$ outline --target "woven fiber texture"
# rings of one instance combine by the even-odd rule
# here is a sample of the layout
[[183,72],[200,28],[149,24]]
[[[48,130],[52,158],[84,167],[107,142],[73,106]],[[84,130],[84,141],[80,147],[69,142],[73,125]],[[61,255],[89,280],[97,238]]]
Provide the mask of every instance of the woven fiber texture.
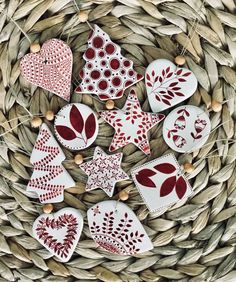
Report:
[[[205,281],[236,282],[236,255],[235,251],[236,237],[236,170],[235,165],[236,153],[235,134],[236,100],[235,96],[236,80],[235,64],[236,60],[236,4],[234,0],[206,0],[203,5],[201,0],[186,0],[182,1],[168,0],[117,0],[87,0],[77,1],[78,8],[88,11],[90,25],[97,24],[121,47],[123,55],[134,61],[134,70],[143,75],[148,64],[158,58],[165,58],[173,61],[185,45],[187,65],[195,74],[199,83],[197,91],[186,103],[210,109],[212,100],[225,101],[220,112],[209,112],[213,131],[209,137],[207,145],[191,154],[175,154],[180,164],[188,161],[193,163],[196,167],[190,178],[194,192],[188,201],[181,201],[163,214],[149,213],[132,181],[124,181],[117,184],[113,199],[117,199],[119,190],[124,189],[130,191],[129,198],[125,203],[131,207],[141,221],[154,245],[154,249],[146,253],[133,257],[112,255],[97,247],[90,235],[86,217],[86,210],[96,203],[108,198],[102,190],[85,192],[86,175],[74,164],[72,152],[63,148],[68,159],[63,164],[76,182],[76,187],[66,190],[64,202],[54,205],[55,212],[64,207],[73,207],[79,209],[85,218],[85,224],[79,243],[71,260],[67,263],[61,263],[32,237],[32,223],[42,211],[42,207],[25,188],[32,172],[32,167],[29,160],[38,132],[31,127],[27,109],[33,114],[44,113],[48,110],[57,111],[67,103],[58,97],[25,81],[20,74],[19,64],[20,58],[29,52],[29,41],[16,25],[20,26],[32,42],[38,42],[42,45],[48,38],[60,38],[69,44],[73,53],[73,89],[79,84],[79,71],[84,65],[83,54],[87,47],[87,40],[90,30],[88,23],[80,23],[74,1],[64,0],[9,0],[1,4],[0,25],[0,95],[4,102],[3,109],[0,113],[0,134],[12,130],[2,137],[0,162],[0,281],[45,282],[101,281],[110,282],[126,281],[131,282],[145,281],[149,282],[162,281],[200,282]],[[162,137],[162,123],[150,130],[151,157],[147,157],[132,144],[123,148],[123,169],[129,174],[132,167],[171,152]],[[80,152],[85,156],[92,156],[95,146],[99,145],[107,152],[114,132],[112,128],[99,118],[100,127],[98,137],[92,147]],[[104,104],[88,95],[81,95],[73,93],[71,102],[81,102],[91,107],[96,112],[105,108]],[[143,79],[135,85],[143,111],[150,111]],[[197,18],[196,34],[190,40],[188,35]],[[124,97],[116,102],[116,106],[120,108],[124,105],[128,90]],[[53,129],[53,122],[44,121]],[[5,121],[10,119],[14,119],[9,123]]]

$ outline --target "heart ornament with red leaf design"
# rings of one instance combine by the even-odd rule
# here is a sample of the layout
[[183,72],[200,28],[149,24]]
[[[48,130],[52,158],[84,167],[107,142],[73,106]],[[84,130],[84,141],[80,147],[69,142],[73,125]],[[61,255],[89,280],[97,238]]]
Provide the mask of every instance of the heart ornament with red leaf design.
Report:
[[72,52],[69,46],[61,40],[57,39],[50,39],[43,44],[40,51],[38,53],[34,53],[26,54],[21,60],[20,65],[21,73],[24,77],[27,80],[33,84],[41,87],[57,95],[67,101],[71,100],[70,99],[71,79],[72,71],[72,67],[73,57]]
[[80,103],[73,103],[65,106],[57,113],[54,125],[55,133],[58,139],[62,145],[72,150],[80,150],[89,147],[95,140],[97,136],[98,132],[98,123],[97,118],[95,114],[90,107]]
[[142,225],[133,211],[126,205],[124,203],[112,200],[113,201],[104,201],[97,204],[90,208],[87,213],[88,221],[90,232],[95,242],[102,248],[111,253],[119,255],[133,255],[145,252],[153,249],[153,245],[148,236]]
[[61,261],[66,262],[70,259],[79,240],[82,231],[83,225],[83,218],[79,211],[75,209],[71,208],[65,208],[53,214],[43,214],[38,217],[35,221],[33,225],[33,234],[36,239],[51,253],[60,259]]
[[195,106],[189,105],[185,105],[177,108],[170,112],[166,118],[163,125],[163,137],[168,146],[175,151],[183,153],[188,152],[201,148],[207,140],[211,131],[211,123],[209,118],[207,114],[200,108]]
[[159,112],[169,108],[185,100],[193,95],[197,88],[197,80],[195,76],[189,69],[185,68],[180,68],[170,61],[165,59],[159,59],[154,61],[147,67],[145,76],[145,80],[147,91],[148,98],[150,106],[153,112]]
[[168,154],[153,160],[141,166],[134,168],[131,172],[131,174],[136,186],[138,189],[148,208],[152,212],[159,211],[170,206],[175,203],[190,196],[192,192],[192,188],[183,174],[179,165],[174,155],[172,154]]

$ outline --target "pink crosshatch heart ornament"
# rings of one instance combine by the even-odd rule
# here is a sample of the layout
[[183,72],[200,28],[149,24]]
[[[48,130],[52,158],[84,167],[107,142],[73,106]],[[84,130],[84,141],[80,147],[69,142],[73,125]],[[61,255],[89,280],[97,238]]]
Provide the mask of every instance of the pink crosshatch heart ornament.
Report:
[[88,180],[86,186],[86,191],[90,191],[95,189],[100,188],[106,192],[108,196],[112,197],[114,191],[115,185],[118,181],[129,179],[129,177],[121,168],[121,163],[123,154],[119,153],[111,155],[106,154],[100,147],[96,147],[93,158],[91,161],[81,164],[80,167],[88,176]]
[[202,147],[208,139],[211,129],[211,123],[209,118],[207,114],[200,108],[195,106],[189,105],[184,105],[173,110],[166,118],[163,125],[163,137],[168,146],[175,151],[183,153],[198,149]]
[[30,161],[33,165],[33,173],[29,182],[27,186],[27,191],[35,192],[38,196],[41,203],[53,203],[62,202],[64,198],[64,189],[75,186],[75,182],[66,170],[61,163],[65,160],[65,155],[46,124],[44,122],[41,127],[35,144],[31,156]]
[[95,94],[102,100],[117,99],[122,97],[125,89],[143,79],[142,75],[136,73],[133,68],[133,62],[130,60],[122,56],[121,49],[118,45],[111,41],[110,37],[101,29],[96,25],[94,25],[94,31],[90,35],[88,42],[88,48],[83,57],[86,62],[84,68],[80,72],[80,76],[82,80],[81,84],[76,88],[75,93],[82,93]]
[[111,110],[101,111],[100,114],[103,119],[115,129],[115,133],[111,144],[109,148],[110,151],[114,151],[130,143],[134,144],[146,154],[150,154],[150,147],[147,132],[153,127],[163,120],[165,116],[162,114],[143,112],[139,103],[136,92],[132,89],[129,94],[125,104],[122,110]]
[[33,53],[27,54],[22,58],[20,63],[21,73],[25,78],[27,80],[33,84],[43,88],[57,95],[67,101],[71,100],[70,99],[71,80],[73,56],[70,48],[67,44],[62,41],[58,39],[50,39],[43,44],[40,51],[37,53]]
[[43,214],[38,217],[35,221],[33,225],[33,234],[36,239],[51,253],[57,257],[63,262],[68,262],[70,259],[75,249],[80,237],[83,227],[83,218],[79,211],[75,209],[71,208],[64,208],[53,214]]
[[190,185],[182,172],[180,167],[174,155],[172,154],[168,154],[144,164],[135,168],[131,170],[131,174],[135,184],[148,208],[152,212],[158,211],[171,205],[174,204],[180,200],[188,197],[192,194],[192,189]]
[[107,251],[114,254],[123,255],[133,255],[145,252],[153,249],[153,245],[148,236],[142,225],[132,210],[128,206],[123,203],[115,201],[104,201],[94,205],[87,211],[88,222],[91,234],[95,242],[101,247]]
[[145,76],[145,80],[148,98],[150,106],[153,112],[159,112],[169,108],[185,100],[193,95],[197,88],[197,80],[195,76],[189,69],[177,67],[175,64],[168,60],[164,59],[159,59],[154,61],[147,67]]
[[97,118],[95,114],[90,107],[80,103],[73,103],[65,106],[57,113],[56,118],[54,123],[54,127],[56,136],[62,145],[72,150],[80,150],[89,147],[95,140],[97,136],[98,132],[98,123]]

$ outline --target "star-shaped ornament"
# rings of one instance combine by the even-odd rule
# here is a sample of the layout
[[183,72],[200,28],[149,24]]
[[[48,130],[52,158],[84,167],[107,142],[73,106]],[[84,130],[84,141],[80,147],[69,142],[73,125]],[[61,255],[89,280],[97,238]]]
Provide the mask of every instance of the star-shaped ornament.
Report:
[[106,154],[100,147],[96,147],[93,158],[91,161],[81,164],[80,167],[88,176],[88,180],[86,186],[86,190],[89,191],[100,188],[106,192],[108,196],[112,197],[114,189],[116,182],[124,180],[129,179],[128,175],[121,169],[121,163],[123,154],[119,153],[111,155]]
[[115,133],[109,149],[111,152],[116,150],[132,142],[135,145],[146,154],[150,154],[150,147],[147,133],[150,129],[156,125],[162,120],[164,119],[165,115],[153,113],[143,112],[139,103],[136,92],[132,89],[130,92],[125,104],[122,110],[101,111],[100,114],[103,119],[115,129]]

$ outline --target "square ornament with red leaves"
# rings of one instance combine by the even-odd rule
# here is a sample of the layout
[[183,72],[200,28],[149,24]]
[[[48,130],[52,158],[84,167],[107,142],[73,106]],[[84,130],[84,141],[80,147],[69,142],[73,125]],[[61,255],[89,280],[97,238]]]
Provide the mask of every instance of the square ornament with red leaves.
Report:
[[134,168],[131,172],[132,177],[140,193],[148,208],[152,212],[154,212],[169,206],[181,200],[190,196],[192,192],[192,188],[182,172],[179,164],[173,154],[168,154],[153,160],[141,166]]

